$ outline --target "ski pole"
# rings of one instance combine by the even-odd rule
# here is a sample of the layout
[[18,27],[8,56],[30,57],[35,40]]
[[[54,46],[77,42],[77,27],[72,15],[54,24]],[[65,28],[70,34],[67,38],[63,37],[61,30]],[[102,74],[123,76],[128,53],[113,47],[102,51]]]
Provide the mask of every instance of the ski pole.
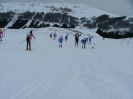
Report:
[[19,43],[20,44],[26,40],[24,40]]

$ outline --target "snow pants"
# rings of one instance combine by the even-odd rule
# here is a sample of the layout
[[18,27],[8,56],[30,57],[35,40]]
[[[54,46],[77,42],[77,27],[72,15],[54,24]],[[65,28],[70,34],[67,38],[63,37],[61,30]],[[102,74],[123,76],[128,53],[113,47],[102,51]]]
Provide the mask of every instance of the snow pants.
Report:
[[78,39],[75,39],[75,47],[77,45],[78,47]]
[[82,43],[82,48],[85,48],[86,43]]
[[62,47],[62,42],[59,42],[59,47]]
[[27,51],[28,49],[31,50],[31,42],[29,38],[26,39],[27,43]]

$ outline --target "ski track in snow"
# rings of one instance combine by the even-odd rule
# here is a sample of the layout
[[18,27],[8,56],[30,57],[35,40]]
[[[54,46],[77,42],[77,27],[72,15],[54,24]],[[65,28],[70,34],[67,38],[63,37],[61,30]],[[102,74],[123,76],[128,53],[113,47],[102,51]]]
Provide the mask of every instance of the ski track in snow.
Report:
[[[37,37],[36,41],[32,42],[32,51],[28,51],[24,49],[26,42],[19,44],[15,42],[22,39],[22,37],[16,38],[12,36],[12,39],[10,34],[6,38],[13,42],[6,41],[6,44],[1,45],[2,49],[0,55],[0,60],[3,60],[0,64],[0,99],[127,99],[133,99],[132,91],[133,92],[132,80],[133,76],[126,73],[115,68],[105,61],[103,57],[99,54],[95,52],[95,50],[91,48],[93,45],[87,45],[86,49],[82,49],[80,43],[78,48],[74,46],[74,37],[70,35],[68,41],[63,43],[63,48],[59,48],[57,42],[56,44],[54,40],[50,40],[49,35],[45,34],[40,34],[35,32],[35,36]],[[94,43],[97,43],[102,41],[98,38],[98,41]],[[43,38],[46,42],[41,42]],[[14,34],[17,35],[25,35],[23,34]],[[46,41],[50,42],[48,45]],[[56,35],[62,35],[61,33]]]

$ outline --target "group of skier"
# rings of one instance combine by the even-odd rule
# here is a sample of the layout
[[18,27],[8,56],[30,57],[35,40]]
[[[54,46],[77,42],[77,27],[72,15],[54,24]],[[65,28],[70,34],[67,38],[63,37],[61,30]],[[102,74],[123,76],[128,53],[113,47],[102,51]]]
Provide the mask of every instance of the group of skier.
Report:
[[[89,35],[89,37],[85,38],[84,38],[79,42],[82,43],[82,48],[85,48],[87,41],[89,45],[90,43],[91,45],[91,38],[92,38],[94,37]],[[78,33],[74,35],[75,37],[75,46],[78,46],[79,41],[79,37],[82,35]],[[59,46],[60,47],[62,47],[63,37],[64,36],[62,36],[58,38]],[[67,41],[68,37],[68,32],[65,37],[65,41]],[[55,32],[53,35],[54,37],[53,41],[54,39],[55,41],[55,36],[54,35],[58,36],[57,35]],[[52,32],[50,35],[50,38],[52,38]]]
[[[84,38],[79,42],[82,43],[82,48],[85,48],[87,41],[89,45],[90,43],[91,45],[91,38],[92,38],[94,37],[89,35],[89,37],[85,38]],[[81,34],[77,34],[79,33],[75,34],[75,46],[78,46],[79,38],[80,35],[81,37]],[[89,43],[88,41],[89,38]]]
[[[60,36],[58,39],[59,45],[59,47],[62,47],[63,37],[64,36]],[[52,34],[51,32],[50,37],[52,40],[52,36],[54,37],[53,40],[55,40],[57,36],[57,34],[55,33],[52,35]],[[65,41],[67,41],[68,37],[68,32],[65,37]]]
[[[32,38],[36,39],[33,33],[32,34],[32,30],[27,34],[26,38],[27,46],[26,45],[26,50],[31,50],[31,42]],[[91,45],[91,38],[92,38],[94,37],[89,35],[89,37],[85,38],[84,38],[79,42],[82,43],[82,48],[85,48],[87,41],[89,45],[90,43]],[[75,46],[78,46],[79,41],[79,37],[82,35],[78,33],[74,35],[75,37]],[[62,47],[63,37],[64,36],[60,36],[58,39],[59,45],[59,47]],[[2,29],[0,27],[0,43],[2,41],[3,33]],[[55,32],[52,36],[52,32],[50,35],[50,38],[52,38],[53,35],[53,41],[54,40],[55,40],[57,36],[57,35]],[[67,41],[68,37],[68,32],[65,37],[65,41]],[[89,40],[89,41],[88,42],[88,40]]]

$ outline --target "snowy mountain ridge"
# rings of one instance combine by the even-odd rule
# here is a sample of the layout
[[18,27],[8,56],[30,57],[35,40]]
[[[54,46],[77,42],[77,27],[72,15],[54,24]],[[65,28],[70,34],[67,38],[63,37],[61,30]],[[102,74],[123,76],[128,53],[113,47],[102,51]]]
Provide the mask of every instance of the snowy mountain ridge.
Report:
[[[106,14],[110,16],[111,17],[118,17],[120,16],[111,13],[100,10],[93,7],[89,7],[85,5],[81,4],[77,4],[61,3],[52,3],[46,4],[38,2],[24,3],[19,2],[15,2],[13,3],[1,3],[0,6],[0,12],[7,12],[12,11],[17,13],[21,13],[29,11],[30,12],[41,12],[48,13],[46,12],[59,13],[68,13],[68,15],[72,15],[72,16],[80,18],[83,17],[87,17],[89,18],[94,16],[97,17],[101,15]],[[65,11],[64,9],[65,7]]]
[[82,27],[86,27],[90,29],[99,28],[105,31],[112,31],[110,30],[116,31],[120,31],[122,30],[123,32],[128,31],[132,32],[133,30],[132,26],[133,22],[133,16],[120,16],[107,12],[97,9],[93,7],[89,7],[85,5],[81,4],[77,4],[61,3],[52,3],[46,4],[38,2],[24,3],[18,2],[14,2],[12,3],[1,3],[0,6],[0,27],[2,28],[6,27],[7,28],[13,29],[28,28],[37,28],[48,27],[52,26],[53,27],[70,28],[74,28],[78,26]]

